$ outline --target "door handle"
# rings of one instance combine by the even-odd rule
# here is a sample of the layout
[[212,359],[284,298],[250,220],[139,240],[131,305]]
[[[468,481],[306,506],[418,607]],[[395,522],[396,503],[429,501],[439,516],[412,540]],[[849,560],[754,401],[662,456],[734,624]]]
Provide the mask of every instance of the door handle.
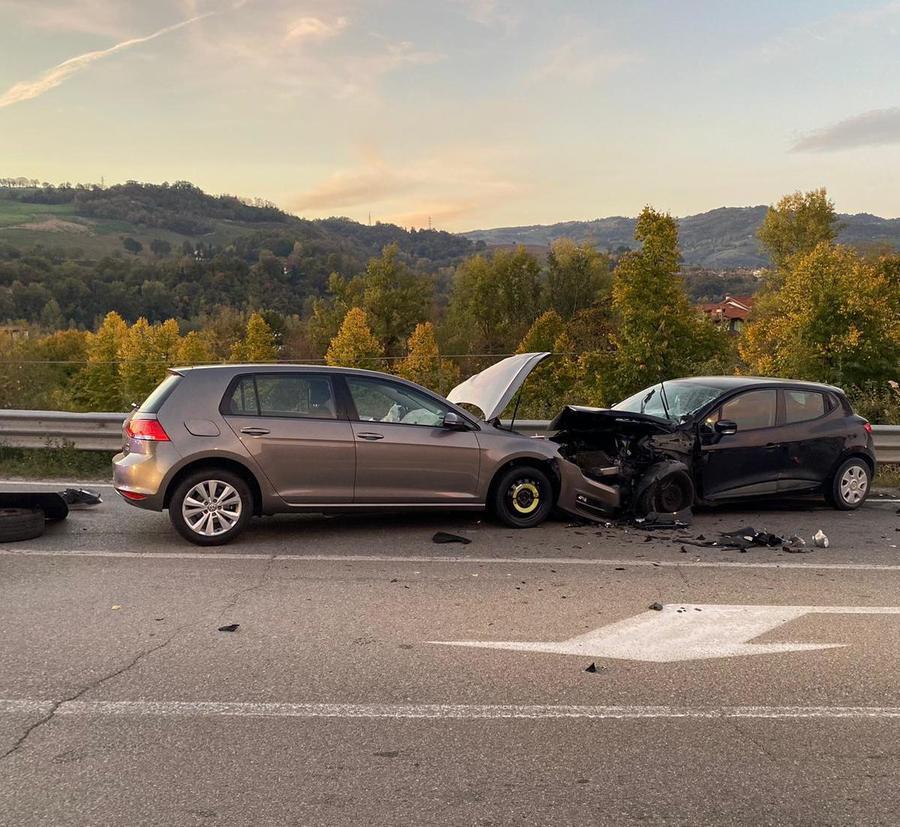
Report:
[[260,436],[265,435],[271,433],[268,429],[257,427],[246,427],[241,429],[241,433],[252,436]]
[[357,434],[357,438],[369,441],[374,441],[384,439],[383,434],[372,432],[361,432]]

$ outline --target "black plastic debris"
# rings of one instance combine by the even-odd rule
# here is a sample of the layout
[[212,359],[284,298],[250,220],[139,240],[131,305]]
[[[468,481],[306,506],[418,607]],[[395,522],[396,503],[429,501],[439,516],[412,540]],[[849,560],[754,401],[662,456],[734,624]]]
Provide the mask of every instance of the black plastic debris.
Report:
[[648,512],[647,514],[641,517],[636,517],[631,520],[631,524],[645,530],[651,530],[685,528],[691,524],[693,518],[692,509],[688,508],[677,512],[667,513]]
[[439,531],[434,534],[432,539],[434,543],[443,544],[452,543],[469,544],[472,539],[443,531]]
[[600,666],[598,667],[595,662],[593,662],[583,670],[586,672],[594,674],[605,670],[607,667]]
[[663,604],[662,604],[658,602],[653,602],[655,603],[650,604],[649,609],[657,611],[662,611],[663,609]]
[[240,625],[239,623],[232,623],[234,624],[229,624],[218,628],[218,631],[223,632],[236,632]]
[[67,488],[59,494],[70,508],[79,508],[96,506],[102,503],[102,499],[99,493],[83,489]]

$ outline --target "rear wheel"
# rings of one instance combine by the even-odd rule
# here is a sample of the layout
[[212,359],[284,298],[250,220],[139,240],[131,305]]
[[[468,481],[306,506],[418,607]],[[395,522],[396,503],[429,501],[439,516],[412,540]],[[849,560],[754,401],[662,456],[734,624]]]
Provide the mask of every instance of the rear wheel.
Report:
[[504,472],[495,486],[492,504],[493,510],[499,520],[510,527],[519,528],[528,528],[538,525],[550,515],[553,507],[553,488],[550,480],[545,472],[535,466],[516,466]]
[[837,470],[831,481],[830,490],[826,491],[826,497],[830,504],[839,510],[853,510],[862,505],[868,495],[871,478],[871,472],[869,466],[864,460],[857,458],[850,458],[841,465]]
[[253,513],[253,499],[248,485],[241,477],[229,471],[210,468],[191,474],[179,483],[173,493],[169,505],[169,516],[174,527],[184,538],[197,545],[208,546],[222,545],[231,541],[244,530]]
[[693,482],[689,474],[683,471],[675,471],[652,484],[640,497],[636,509],[639,515],[644,515],[652,512],[659,513],[673,513],[681,511],[692,506],[695,498],[695,492]]

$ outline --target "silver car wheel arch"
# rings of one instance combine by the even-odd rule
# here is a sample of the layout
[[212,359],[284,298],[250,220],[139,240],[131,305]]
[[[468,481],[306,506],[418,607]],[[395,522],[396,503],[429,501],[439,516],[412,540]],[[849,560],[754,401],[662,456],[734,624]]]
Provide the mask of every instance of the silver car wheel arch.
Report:
[[185,523],[191,531],[200,536],[211,537],[222,535],[233,529],[239,521],[243,511],[244,504],[239,493],[232,485],[221,480],[212,479],[199,482],[190,488],[182,501],[181,514]]

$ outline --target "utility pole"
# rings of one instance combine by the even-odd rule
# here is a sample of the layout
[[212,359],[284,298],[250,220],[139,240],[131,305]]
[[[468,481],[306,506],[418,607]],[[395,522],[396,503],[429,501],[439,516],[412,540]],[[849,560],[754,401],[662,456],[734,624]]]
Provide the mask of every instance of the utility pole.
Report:
[[430,232],[432,229],[432,219],[430,215],[428,218],[428,228]]

